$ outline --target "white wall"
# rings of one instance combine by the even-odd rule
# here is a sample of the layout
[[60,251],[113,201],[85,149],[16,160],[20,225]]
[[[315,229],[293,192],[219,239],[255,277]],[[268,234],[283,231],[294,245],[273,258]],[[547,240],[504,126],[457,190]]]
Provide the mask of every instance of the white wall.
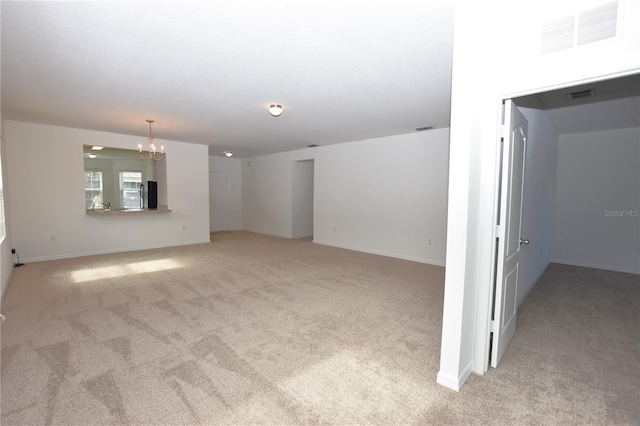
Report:
[[314,158],[314,242],[322,244],[428,263],[443,265],[445,258],[448,145],[449,129],[436,130],[306,149],[280,154],[262,156],[244,160],[243,175],[243,225],[246,230],[290,238],[292,219],[292,162]]
[[228,204],[228,224],[229,230],[239,230],[243,229],[242,218],[242,160],[233,158],[209,156],[209,172],[224,172],[228,174],[229,183]]
[[4,122],[0,115],[0,155],[2,175],[4,206],[6,233],[5,237],[0,244],[0,303],[3,298],[13,269],[14,260],[11,251],[12,246],[11,229],[11,221],[9,203],[9,192],[7,182],[7,166],[4,131]]
[[556,236],[553,249],[553,262],[635,273],[640,273],[640,127],[584,133],[561,135],[559,141],[557,198],[556,203]]
[[6,120],[5,124],[7,179],[6,185],[10,188],[11,227],[13,244],[25,262],[83,255],[197,243],[209,242],[207,146],[170,141],[162,141],[166,148],[167,188],[168,205],[172,213],[141,213],[86,215],[84,205],[83,161],[82,146],[89,141],[94,144],[119,148],[135,148],[141,138],[130,136],[28,123]]
[[528,122],[528,133],[526,154],[525,177],[523,191],[523,209],[521,229],[521,234],[523,238],[529,239],[530,244],[521,246],[517,301],[519,306],[526,296],[532,289],[551,261],[554,236],[554,214],[556,202],[556,180],[558,156],[558,135],[546,111],[528,108],[519,108]]
[[[1,177],[3,184],[4,210],[5,218],[5,226],[6,236],[0,243],[0,303],[2,300],[13,269],[13,256],[11,253],[11,246],[10,215],[8,204],[8,192],[6,175],[6,161],[4,135],[4,121],[0,110],[0,167],[2,175]],[[2,98],[0,92],[0,99]]]
[[544,23],[580,12],[604,1],[560,2],[549,0],[526,0],[515,2],[467,2],[455,9],[452,84],[447,260],[440,369],[437,382],[457,391],[473,371],[482,375],[487,369],[493,259],[496,204],[497,158],[499,138],[500,100],[562,87],[568,87],[589,81],[636,73],[640,70],[640,4],[635,0],[620,0],[619,27],[617,38],[547,55],[540,54],[541,27]]

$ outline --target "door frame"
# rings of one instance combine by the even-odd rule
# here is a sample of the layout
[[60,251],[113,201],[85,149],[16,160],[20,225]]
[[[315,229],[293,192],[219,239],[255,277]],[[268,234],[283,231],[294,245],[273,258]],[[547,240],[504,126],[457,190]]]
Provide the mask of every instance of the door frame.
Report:
[[[222,174],[226,175],[226,202],[225,223],[226,223],[224,231],[229,231],[230,226],[229,225],[229,172],[225,171],[209,171],[209,184],[211,183],[211,179],[213,174]],[[211,217],[214,213],[210,207],[209,216],[209,222],[210,232],[217,232],[212,229]],[[209,186],[209,197],[210,203],[214,200],[212,189],[210,184]]]
[[[506,100],[513,100],[517,98],[555,90],[570,88],[574,86],[589,84],[637,74],[638,70],[628,70],[586,79],[578,80],[502,95],[496,101],[495,139],[494,154],[495,161],[493,178],[493,196],[485,203],[481,213],[483,217],[480,231],[481,235],[480,240],[482,244],[479,275],[476,305],[475,349],[473,354],[474,372],[484,374],[489,370],[490,354],[490,342],[492,326],[492,301],[493,280],[495,276],[494,255],[496,249],[495,232],[495,225],[499,212],[499,206],[496,205],[498,197],[500,164],[499,160],[500,150],[500,140],[503,114],[502,105]],[[483,249],[489,255],[482,256]]]

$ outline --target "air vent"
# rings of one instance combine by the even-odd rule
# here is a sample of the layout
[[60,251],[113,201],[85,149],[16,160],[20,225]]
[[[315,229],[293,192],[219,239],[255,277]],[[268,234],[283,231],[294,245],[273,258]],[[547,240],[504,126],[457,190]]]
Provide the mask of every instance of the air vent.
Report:
[[618,9],[618,3],[615,2],[581,13],[578,17],[577,45],[579,46],[595,42],[612,38],[616,36]]
[[310,148],[317,147],[319,146],[317,144],[310,144],[306,146]]
[[574,92],[569,93],[568,96],[571,100],[580,100],[588,98],[591,98],[595,96],[595,90],[593,89],[588,89],[590,90],[586,90]]
[[589,9],[578,14],[547,23],[542,25],[541,32],[541,54],[548,54],[589,44],[617,37],[618,0],[595,8]]
[[541,53],[546,54],[572,48],[574,44],[574,35],[575,17],[569,17],[548,23],[542,26]]
[[433,126],[425,126],[421,127],[415,128],[416,131],[421,131],[430,130],[434,128]]

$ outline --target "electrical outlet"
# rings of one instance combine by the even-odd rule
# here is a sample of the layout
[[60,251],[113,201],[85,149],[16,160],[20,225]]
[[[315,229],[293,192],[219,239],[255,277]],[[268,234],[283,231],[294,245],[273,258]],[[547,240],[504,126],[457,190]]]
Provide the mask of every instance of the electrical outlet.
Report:
[[12,248],[11,251],[12,254],[15,254],[16,253],[16,249],[14,248]]

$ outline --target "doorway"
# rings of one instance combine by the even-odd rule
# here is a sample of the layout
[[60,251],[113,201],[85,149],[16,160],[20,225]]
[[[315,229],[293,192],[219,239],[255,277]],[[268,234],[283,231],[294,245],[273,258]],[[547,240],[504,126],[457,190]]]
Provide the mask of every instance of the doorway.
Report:
[[229,189],[229,181],[227,172],[210,172],[209,175],[209,195],[210,232],[228,231],[229,229],[228,207]]
[[[640,74],[626,76],[533,94],[512,99],[522,111],[529,122],[530,142],[527,146],[527,161],[523,205],[522,234],[531,239],[530,243],[522,247],[517,293],[517,306],[521,304],[550,264],[556,263],[634,273],[640,272],[637,255],[637,236],[640,231],[636,215],[640,190],[640,151],[638,134],[640,127]],[[498,307],[503,301],[495,300]]]
[[313,237],[314,217],[314,160],[310,160],[294,161],[292,167],[292,223],[291,238],[298,238]]

